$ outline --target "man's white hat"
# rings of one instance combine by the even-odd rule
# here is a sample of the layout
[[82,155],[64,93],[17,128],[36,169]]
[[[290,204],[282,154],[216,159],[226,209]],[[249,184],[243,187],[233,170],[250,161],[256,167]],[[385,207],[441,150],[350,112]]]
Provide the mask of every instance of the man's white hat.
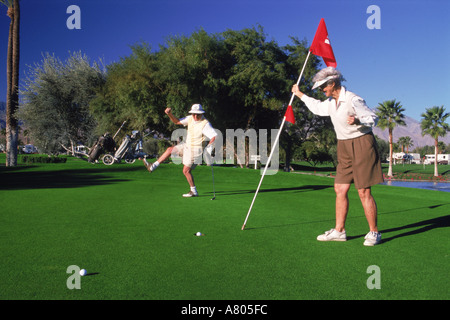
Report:
[[204,114],[205,112],[202,107],[202,105],[198,104],[194,104],[193,106],[192,104],[191,111],[190,109],[189,113],[194,114]]

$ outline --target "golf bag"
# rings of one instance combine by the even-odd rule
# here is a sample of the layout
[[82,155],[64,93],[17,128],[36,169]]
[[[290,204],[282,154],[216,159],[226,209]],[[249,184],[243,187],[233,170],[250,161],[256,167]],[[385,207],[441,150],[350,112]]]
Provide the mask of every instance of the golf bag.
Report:
[[110,152],[114,151],[115,145],[115,143],[113,139],[109,134],[110,133],[105,133],[104,135],[99,137],[96,142],[94,146],[91,149],[88,155],[88,161],[92,163],[98,160],[98,159],[103,152]]
[[121,161],[119,160],[122,159],[127,152],[132,143],[132,140],[130,136],[128,135],[126,135],[122,141],[121,145],[119,147],[116,151],[114,155],[114,159],[117,161]]
[[133,131],[131,136],[127,134],[123,139],[119,147],[114,154],[115,155],[110,154],[106,154],[102,160],[105,165],[110,165],[115,162],[119,163],[123,158],[128,163],[133,163],[136,159],[135,155],[135,151],[136,147],[140,141],[140,131]]

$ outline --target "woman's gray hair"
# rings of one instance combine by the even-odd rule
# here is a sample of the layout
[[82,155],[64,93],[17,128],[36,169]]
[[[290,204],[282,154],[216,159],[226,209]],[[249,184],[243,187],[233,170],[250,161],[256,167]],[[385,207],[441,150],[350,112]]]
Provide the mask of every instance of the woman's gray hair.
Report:
[[333,67],[328,67],[319,71],[313,78],[313,82],[317,82],[322,81],[326,79],[326,83],[329,84],[333,81],[339,88],[341,85],[341,81],[344,80],[341,73],[336,69]]

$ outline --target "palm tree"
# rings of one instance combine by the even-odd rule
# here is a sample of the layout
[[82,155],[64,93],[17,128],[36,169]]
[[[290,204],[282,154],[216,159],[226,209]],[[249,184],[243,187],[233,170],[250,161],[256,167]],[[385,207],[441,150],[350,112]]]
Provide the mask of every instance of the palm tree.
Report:
[[404,148],[406,140],[404,139],[407,137],[400,137],[397,142],[397,144],[401,146],[401,150],[402,154],[404,152]]
[[445,109],[444,106],[438,107],[439,106],[434,106],[426,109],[426,112],[421,114],[422,119],[421,122],[422,136],[426,135],[430,135],[435,141],[435,161],[434,163],[435,167],[434,172],[434,176],[438,176],[438,169],[437,165],[438,155],[438,136],[444,137],[449,130],[450,132],[450,125],[445,122],[450,115],[449,113],[445,113]]
[[415,146],[414,145],[412,138],[408,136],[406,136],[405,135],[404,140],[403,146],[406,147],[406,152],[408,155],[409,151],[409,147]]
[[438,144],[438,154],[446,153],[445,152],[446,146],[444,142],[443,141],[439,141]]
[[17,164],[18,127],[18,121],[14,113],[18,110],[19,98],[19,68],[20,46],[19,36],[20,32],[20,11],[19,0],[0,0],[1,3],[5,4],[8,8],[7,14],[11,19],[9,31],[7,61],[7,85],[6,118],[6,166],[16,166]]
[[[406,136],[402,137],[400,137],[397,142],[400,146],[401,144],[401,150],[407,154],[409,153],[409,147],[413,146],[413,142],[411,138],[412,137]],[[405,146],[406,148],[406,153],[405,150]]]
[[406,110],[401,106],[400,102],[396,102],[394,98],[394,100],[384,101],[383,103],[379,103],[376,114],[380,118],[377,125],[383,130],[388,128],[389,134],[389,163],[388,176],[392,177],[392,167],[393,135],[393,129],[398,125],[407,126],[404,120],[404,116],[403,112]]

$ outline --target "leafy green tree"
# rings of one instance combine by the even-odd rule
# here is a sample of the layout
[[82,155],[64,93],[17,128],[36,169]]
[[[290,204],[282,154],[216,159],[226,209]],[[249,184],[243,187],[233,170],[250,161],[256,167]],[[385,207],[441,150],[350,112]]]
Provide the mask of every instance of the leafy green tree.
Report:
[[432,146],[424,146],[422,147],[417,147],[412,151],[415,153],[419,153],[422,160],[424,158],[426,154],[429,154],[434,153],[434,147]]
[[[155,80],[161,89],[162,100],[161,113],[167,105],[172,108],[174,114],[179,117],[185,116],[191,105],[195,103],[202,104],[207,113],[207,117],[218,130],[225,130],[227,126],[227,110],[231,104],[230,94],[226,82],[231,67],[230,58],[226,51],[222,38],[218,35],[209,35],[203,29],[187,37],[172,37],[167,40],[166,45],[160,47],[160,51],[156,53],[156,67]],[[171,130],[176,127],[169,122],[167,129]],[[163,121],[167,123],[167,116]]]
[[444,137],[450,130],[450,125],[446,121],[450,114],[445,112],[444,106],[434,106],[430,108],[427,108],[425,112],[421,114],[422,119],[421,122],[422,135],[430,135],[435,141],[435,149],[434,176],[438,176],[438,168],[437,164],[438,156],[438,137]]
[[227,79],[227,85],[231,99],[233,122],[239,127],[244,129],[255,128],[272,128],[277,126],[279,121],[278,114],[283,105],[286,89],[287,74],[285,68],[287,56],[274,40],[268,42],[261,26],[256,29],[244,29],[240,31],[227,30],[222,34],[226,48],[232,62]]
[[147,44],[143,43],[133,45],[131,56],[123,58],[117,63],[108,66],[106,83],[98,92],[96,99],[91,103],[91,110],[99,122],[99,134],[103,131],[111,131],[118,127],[126,119],[128,128],[142,130],[149,128],[168,134],[176,127],[168,122],[164,111],[165,107],[171,107],[175,115],[179,117],[186,115],[189,107],[195,103],[201,103],[208,114],[208,119],[218,128],[216,120],[220,120],[220,110],[227,109],[229,95],[224,79],[227,75],[226,58],[223,54],[223,46],[216,36],[211,36],[202,30],[194,33],[189,37],[169,37],[165,46],[161,46],[159,51],[153,53]]
[[406,124],[404,120],[405,115],[402,113],[406,110],[399,104],[401,103],[394,100],[389,100],[379,104],[376,113],[379,118],[378,125],[383,130],[387,128],[389,133],[389,143],[390,147],[389,158],[389,163],[388,176],[393,176],[392,171],[392,164],[393,160],[392,156],[393,150],[393,131],[396,126],[399,125],[405,126]]
[[390,147],[388,142],[383,139],[382,139],[377,136],[375,136],[376,142],[377,142],[378,150],[380,157],[381,161],[385,162],[387,158],[388,160]]
[[314,167],[319,163],[333,162],[335,166],[337,165],[336,146],[336,137],[333,129],[330,127],[327,129],[321,130],[314,133],[305,141],[302,143],[301,147],[304,151],[304,154],[306,161],[310,162]]
[[[301,146],[309,137],[323,130],[328,131],[331,127],[331,132],[330,136],[334,138],[334,144],[336,144],[336,139],[332,127],[331,121],[329,117],[320,117],[315,115],[309,111],[304,103],[299,99],[295,98],[293,101],[293,110],[296,122],[295,125],[290,124],[286,124],[280,139],[280,145],[285,151],[285,171],[289,170],[291,158],[295,154],[303,154],[304,157],[308,157]],[[284,90],[285,94],[283,102],[283,106],[277,118],[282,119],[291,95],[291,86],[296,83],[308,53],[307,40],[300,41],[296,38],[291,37],[292,44],[287,45],[283,48],[287,57],[285,65],[286,82],[286,86]],[[325,98],[324,94],[319,90],[311,91],[313,85],[312,78],[320,69],[321,59],[311,54],[304,70],[303,77],[300,82],[300,90],[308,95],[317,99],[324,100]],[[333,148],[328,148],[331,157],[333,157]]]
[[450,143],[446,145],[444,150],[443,153],[448,154],[450,153]]
[[[98,122],[100,131],[111,131],[118,127],[124,120],[135,129],[151,128],[168,135],[176,127],[168,122],[163,110],[170,106],[177,117],[185,116],[190,106],[195,103],[201,103],[214,127],[225,133],[225,129],[261,129],[278,128],[285,111],[291,88],[297,78],[307,54],[306,41],[302,42],[295,39],[293,45],[280,48],[275,41],[268,41],[261,27],[237,31],[231,30],[216,34],[208,34],[202,29],[188,36],[169,37],[164,45],[153,53],[145,43],[132,46],[132,55],[121,59],[118,63],[108,66],[106,83],[97,92],[97,96],[91,104],[91,110]],[[301,102],[297,101],[294,107],[298,124],[286,128],[283,133],[282,143],[289,151],[304,140],[313,129],[327,122],[309,113]],[[310,79],[317,70],[319,63],[318,57],[311,57],[304,75]],[[309,92],[312,85],[309,79],[302,82],[304,92]],[[293,152],[287,152],[287,160],[291,158]]]
[[91,139],[96,123],[89,110],[89,103],[95,95],[95,88],[104,83],[104,74],[97,63],[91,64],[87,56],[79,53],[72,53],[64,63],[54,56],[47,53],[41,63],[30,68],[22,94],[23,100],[18,113],[19,118],[24,121],[32,139],[41,151],[51,154],[56,153],[63,147],[74,152],[74,148],[78,142],[86,143]]
[[163,104],[161,101],[161,89],[154,79],[155,65],[155,58],[147,44],[143,43],[131,47],[132,55],[120,59],[120,61],[107,66],[105,82],[96,88],[96,95],[90,104],[90,110],[98,123],[96,133],[101,134],[108,132],[115,132],[121,125],[125,121],[127,121],[121,133],[130,130],[143,130],[147,128],[159,129],[165,125],[162,124],[164,111],[162,108]]

